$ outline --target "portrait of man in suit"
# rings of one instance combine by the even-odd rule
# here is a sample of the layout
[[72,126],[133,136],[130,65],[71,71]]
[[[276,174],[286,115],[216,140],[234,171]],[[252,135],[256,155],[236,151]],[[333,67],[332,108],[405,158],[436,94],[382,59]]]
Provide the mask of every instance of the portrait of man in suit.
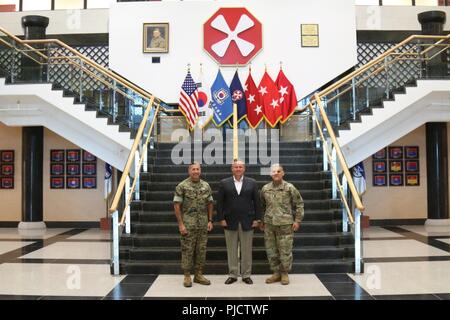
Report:
[[[259,227],[261,217],[260,196],[256,181],[248,177],[244,177],[245,169],[245,163],[240,160],[235,160],[232,165],[232,177],[226,178],[220,181],[217,199],[217,219],[222,227],[224,228],[228,260],[229,276],[224,284],[231,284],[237,281],[239,275],[242,276],[242,281],[248,284],[252,284],[251,274],[252,264],[252,253],[253,229]],[[238,245],[241,253],[241,269],[239,273]]]

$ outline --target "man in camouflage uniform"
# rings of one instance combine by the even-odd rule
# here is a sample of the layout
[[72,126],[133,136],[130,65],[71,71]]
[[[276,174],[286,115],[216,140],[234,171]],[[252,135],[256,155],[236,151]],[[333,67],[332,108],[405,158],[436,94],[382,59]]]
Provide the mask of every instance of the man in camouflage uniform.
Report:
[[165,40],[161,35],[160,29],[159,28],[155,28],[153,31],[153,35],[150,42],[150,48],[158,48],[165,49],[166,43],[165,45]]
[[299,191],[290,183],[283,180],[284,172],[282,166],[278,164],[274,164],[271,168],[271,176],[273,181],[265,185],[261,191],[261,200],[262,210],[264,214],[264,222],[263,226],[265,243],[267,255],[273,275],[265,280],[267,284],[280,281],[284,285],[289,284],[288,272],[291,270],[293,258],[292,252],[293,246],[293,233],[299,229],[301,221],[304,215],[304,203]]
[[195,271],[194,282],[208,286],[211,282],[202,275],[206,256],[207,234],[213,227],[212,221],[213,207],[213,202],[212,191],[208,183],[200,179],[201,171],[200,163],[193,163],[188,168],[189,177],[177,185],[173,201],[176,216],[181,237],[181,253],[182,257],[181,262],[182,268],[184,272],[184,287],[191,287],[192,283],[190,274],[193,266]]

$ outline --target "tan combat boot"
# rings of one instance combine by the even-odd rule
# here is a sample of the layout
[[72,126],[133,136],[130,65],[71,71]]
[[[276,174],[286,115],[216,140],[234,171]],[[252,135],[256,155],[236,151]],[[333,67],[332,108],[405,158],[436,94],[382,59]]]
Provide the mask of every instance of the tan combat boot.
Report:
[[278,273],[274,273],[274,274],[265,280],[266,284],[270,284],[272,283],[281,281],[281,275]]
[[192,287],[192,283],[190,274],[189,272],[185,272],[184,275],[184,279],[183,283],[184,287]]
[[209,280],[202,275],[202,270],[197,270],[195,273],[194,280],[192,280],[196,283],[198,283],[204,285],[209,285],[211,284],[210,280]]
[[282,273],[281,276],[281,284],[283,285],[287,285],[289,284],[289,280],[288,273]]

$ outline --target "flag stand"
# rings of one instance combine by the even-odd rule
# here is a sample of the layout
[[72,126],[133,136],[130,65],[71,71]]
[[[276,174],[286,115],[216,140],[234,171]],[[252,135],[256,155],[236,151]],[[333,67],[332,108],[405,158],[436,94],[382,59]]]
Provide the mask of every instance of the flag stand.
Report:
[[238,158],[238,121],[237,116],[238,118],[237,109],[237,104],[235,103],[233,103],[233,160],[237,160]]

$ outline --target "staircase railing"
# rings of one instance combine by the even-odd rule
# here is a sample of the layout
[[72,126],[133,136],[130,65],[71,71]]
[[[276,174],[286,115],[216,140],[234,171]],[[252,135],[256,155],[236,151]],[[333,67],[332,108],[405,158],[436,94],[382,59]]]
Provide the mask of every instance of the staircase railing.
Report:
[[381,107],[383,100],[392,99],[395,93],[404,90],[405,86],[414,84],[416,80],[425,79],[435,79],[450,78],[450,71],[448,62],[449,56],[450,36],[437,36],[413,35],[389,49],[373,60],[318,93],[331,124],[335,128],[341,128],[348,123],[357,119],[360,113],[369,112],[372,107]]
[[[364,208],[334,131],[339,129],[342,125],[356,119],[359,114],[369,110],[373,107],[382,105],[383,100],[393,98],[393,94],[420,79],[435,79],[450,78],[449,58],[450,36],[431,36],[413,35],[396,45],[368,63],[311,97],[309,107],[316,125],[317,138],[321,141],[324,151],[324,167],[330,167],[332,173],[333,195],[336,199],[338,190],[343,208],[343,232],[348,230],[347,222],[351,226],[355,242],[355,272],[360,274],[362,266],[361,223],[361,214]],[[339,176],[339,172],[343,172],[342,183]],[[346,194],[349,188],[350,194]]]
[[[74,97],[76,103],[84,103],[89,110],[95,110],[101,115],[108,117],[111,121],[127,131],[131,131],[133,136],[141,123],[145,109],[153,95],[108,69],[93,61],[60,40],[54,39],[32,40],[22,40],[0,27],[0,67],[8,83],[52,83],[54,88],[64,90],[64,95]],[[158,104],[162,101],[155,97],[153,102]]]
[[[136,133],[134,141],[110,208],[112,223],[111,270],[112,274],[119,274],[119,241],[124,227],[126,233],[130,233],[130,204],[133,199],[139,200],[139,193],[140,171],[148,171],[147,154],[147,149],[153,145],[153,131],[159,110],[165,108],[161,106],[162,101],[119,75],[91,60],[61,41],[56,39],[34,40],[22,40],[0,27],[0,69],[9,83],[51,83],[58,88],[64,89],[64,93],[72,95],[76,101],[82,103],[112,118],[113,123],[125,126]],[[125,199],[120,201],[124,193]]]

